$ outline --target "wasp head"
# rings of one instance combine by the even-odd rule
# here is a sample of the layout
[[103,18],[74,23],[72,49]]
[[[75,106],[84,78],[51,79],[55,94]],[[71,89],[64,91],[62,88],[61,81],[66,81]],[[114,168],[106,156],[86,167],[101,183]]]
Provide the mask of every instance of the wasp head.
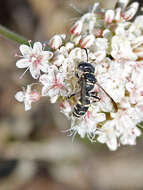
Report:
[[80,62],[78,66],[78,69],[84,72],[93,73],[94,73],[95,69],[90,63],[84,62]]

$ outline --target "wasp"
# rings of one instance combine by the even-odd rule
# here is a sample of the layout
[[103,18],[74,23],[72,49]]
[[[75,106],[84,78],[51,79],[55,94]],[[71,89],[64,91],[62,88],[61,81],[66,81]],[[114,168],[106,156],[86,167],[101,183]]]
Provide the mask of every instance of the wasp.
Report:
[[[97,81],[97,80],[95,77],[95,70],[94,66],[90,63],[88,63],[88,53],[86,48],[82,48],[86,51],[87,58],[87,62],[83,62],[83,61],[78,64],[77,68],[78,72],[75,73],[75,74],[78,79],[78,83],[80,87],[80,92],[79,90],[80,96],[80,97],[77,103],[74,107],[73,111],[73,115],[78,118],[84,115],[88,110],[92,102],[95,102],[100,101],[100,97],[98,97],[98,94],[99,93],[91,91],[94,89],[95,85],[96,84],[110,99],[114,105],[115,108],[116,106],[116,104],[112,98],[101,86]],[[70,97],[74,96],[78,93],[75,93],[70,96]],[[79,77],[78,71],[79,72],[81,73]]]

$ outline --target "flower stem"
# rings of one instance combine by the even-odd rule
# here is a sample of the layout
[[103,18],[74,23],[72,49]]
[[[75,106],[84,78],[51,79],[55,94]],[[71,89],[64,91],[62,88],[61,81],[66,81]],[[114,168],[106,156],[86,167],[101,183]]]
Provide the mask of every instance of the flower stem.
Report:
[[14,32],[11,31],[5,27],[1,25],[0,26],[0,35],[1,35],[7,38],[16,42],[20,44],[24,44],[29,45],[29,44],[27,39],[19,35]]

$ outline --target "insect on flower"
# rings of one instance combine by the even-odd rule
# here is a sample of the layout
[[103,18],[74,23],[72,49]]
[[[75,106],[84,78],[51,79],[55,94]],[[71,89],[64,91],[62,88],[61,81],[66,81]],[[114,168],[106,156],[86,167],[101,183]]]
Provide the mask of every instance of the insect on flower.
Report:
[[[87,62],[82,61],[79,63],[77,69],[79,70],[75,74],[78,79],[78,83],[80,87],[80,90],[78,93],[74,93],[69,96],[69,98],[78,94],[79,93],[80,95],[80,97],[77,103],[74,107],[73,111],[73,115],[78,118],[84,115],[88,110],[91,104],[91,103],[95,102],[100,101],[100,96],[99,98],[97,92],[93,92],[92,90],[94,89],[95,84],[109,97],[111,101],[114,106],[115,110],[117,110],[117,106],[115,102],[112,98],[101,86],[97,81],[96,77],[95,79],[95,73],[94,75],[95,70],[94,66],[90,63],[88,63],[88,53],[86,48],[82,48],[86,51],[87,58]],[[79,75],[80,71],[82,73]]]

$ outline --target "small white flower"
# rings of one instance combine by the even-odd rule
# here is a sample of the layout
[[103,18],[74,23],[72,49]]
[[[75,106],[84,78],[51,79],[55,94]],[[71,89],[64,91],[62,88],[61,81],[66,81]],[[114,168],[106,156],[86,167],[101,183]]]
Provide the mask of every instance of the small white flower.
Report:
[[72,106],[71,102],[70,102],[66,100],[62,101],[59,103],[59,105],[60,111],[66,115],[68,117],[70,117],[72,113]]
[[19,60],[16,62],[16,66],[19,68],[25,68],[29,69],[32,76],[35,79],[39,78],[40,74],[40,70],[46,73],[49,66],[48,64],[50,59],[52,58],[53,54],[52,52],[48,51],[43,51],[42,46],[43,45],[39,42],[35,42],[33,46],[33,48],[26,45],[20,45],[20,50],[22,54],[23,58]]
[[111,55],[116,59],[122,59],[126,60],[124,59],[131,60],[136,60],[137,58],[136,54],[133,52],[132,43],[130,39],[128,37],[126,32],[123,27],[118,27],[116,30],[116,34],[117,35],[113,36],[112,41],[112,48]]
[[137,72],[133,72],[131,78],[131,79],[126,85],[126,87],[130,95],[129,99],[131,104],[136,104],[142,102],[143,102],[143,85],[142,87],[143,76],[141,72],[140,74]]
[[143,16],[141,15],[136,17],[134,22],[130,25],[129,30],[130,33],[135,35],[137,38],[137,36],[141,36],[142,35],[143,25],[142,24],[143,20]]
[[99,107],[91,106],[93,107],[89,109],[93,111],[87,111],[85,115],[79,119],[73,119],[72,122],[71,126],[71,130],[74,131],[79,134],[81,138],[84,138],[86,136],[92,141],[96,140],[95,139],[96,132],[97,128],[97,124],[101,122],[105,121],[106,118],[104,113],[100,113],[99,111]]
[[78,47],[77,47],[73,49],[72,49],[69,55],[69,59],[74,61],[74,63],[80,63],[82,59],[82,61],[83,61],[87,60],[87,56],[85,50]]
[[110,121],[108,122],[107,122],[103,125],[101,129],[96,132],[96,133],[98,136],[97,140],[101,143],[106,143],[110,150],[114,151],[116,150],[118,146],[116,132],[114,124],[114,122]]
[[20,102],[24,102],[25,106],[25,111],[27,111],[31,109],[31,103],[34,102],[38,101],[40,98],[40,94],[36,91],[32,90],[34,91],[31,90],[32,85],[27,85],[27,89],[25,91],[25,89],[22,91],[17,92],[15,96],[16,100]]
[[54,54],[53,60],[53,64],[56,66],[61,66],[65,60],[65,57],[62,52],[58,49]]
[[[125,145],[126,144],[133,145],[135,142],[137,136],[140,136],[140,130],[136,127],[137,121],[135,118],[132,117],[135,117],[135,113],[131,113],[133,112],[132,111],[130,107],[128,110],[124,111],[125,110],[120,110],[116,113],[113,114],[112,112],[111,116],[115,119],[113,120],[115,123],[116,128],[116,132],[118,136],[119,138],[120,136],[120,142]],[[132,115],[134,114],[134,116]]]
[[140,130],[136,127],[132,129],[132,130],[128,128],[124,129],[124,133],[123,134],[120,138],[120,140],[121,144],[126,145],[136,145],[136,137],[141,135],[141,134]]
[[73,49],[74,48],[74,44],[70,42],[67,42],[65,45],[65,47],[67,50],[68,51]]
[[51,100],[52,103],[55,103],[57,100],[59,96],[68,96],[68,90],[69,90],[68,86],[64,81],[64,75],[61,75],[63,74],[59,72],[57,68],[53,66],[49,69],[49,73],[48,74],[44,74],[40,77],[39,81],[44,85],[42,89],[42,96],[49,96]]

